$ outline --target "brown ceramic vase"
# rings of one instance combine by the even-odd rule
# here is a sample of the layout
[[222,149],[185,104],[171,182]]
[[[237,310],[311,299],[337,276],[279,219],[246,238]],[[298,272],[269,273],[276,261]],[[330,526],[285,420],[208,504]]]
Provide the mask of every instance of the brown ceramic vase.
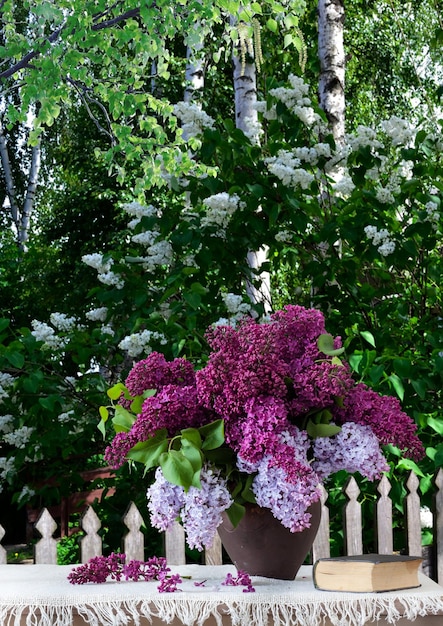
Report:
[[223,545],[229,557],[238,570],[243,570],[252,575],[288,580],[293,580],[311,549],[320,523],[321,513],[321,504],[318,500],[307,510],[311,515],[311,523],[310,527],[300,532],[292,533],[277,520],[269,509],[250,504],[246,504],[246,513],[235,529],[226,514],[223,514],[223,523],[217,528]]

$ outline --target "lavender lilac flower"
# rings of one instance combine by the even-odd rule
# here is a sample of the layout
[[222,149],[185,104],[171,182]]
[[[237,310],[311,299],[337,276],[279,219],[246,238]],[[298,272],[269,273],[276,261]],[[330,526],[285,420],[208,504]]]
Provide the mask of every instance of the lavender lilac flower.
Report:
[[152,525],[156,528],[163,531],[170,527],[175,520],[180,516],[187,535],[187,542],[189,547],[201,550],[212,545],[218,527],[222,521],[221,513],[232,505],[233,501],[226,484],[226,480],[221,477],[219,470],[204,466],[201,471],[200,480],[201,488],[191,486],[187,493],[182,487],[169,483],[164,477],[161,469],[157,468],[153,485],[147,490],[148,506]]

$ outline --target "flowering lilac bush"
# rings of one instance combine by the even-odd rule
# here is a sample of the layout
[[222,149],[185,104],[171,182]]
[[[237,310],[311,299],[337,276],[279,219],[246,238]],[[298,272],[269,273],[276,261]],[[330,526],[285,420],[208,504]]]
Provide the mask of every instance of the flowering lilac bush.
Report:
[[[327,335],[323,314],[318,310],[290,305],[260,321],[246,316],[234,327],[228,324],[212,326],[206,336],[211,350],[206,366],[195,372],[183,358],[168,362],[155,352],[134,366],[124,385],[118,384],[108,392],[116,402],[113,422],[118,433],[104,454],[107,461],[119,468],[127,459],[144,463],[147,469],[156,467],[155,480],[147,493],[152,525],[164,531],[179,517],[184,525],[189,545],[201,549],[210,546],[224,510],[235,524],[239,522],[247,502],[254,502],[269,509],[293,533],[310,526],[309,506],[320,498],[319,483],[338,470],[358,472],[372,481],[389,468],[380,446],[394,442],[409,458],[417,460],[424,454],[413,420],[403,412],[397,399],[381,396],[361,383],[355,383],[348,365],[338,357],[343,351],[340,338]],[[103,420],[108,418],[108,409],[103,408]]]

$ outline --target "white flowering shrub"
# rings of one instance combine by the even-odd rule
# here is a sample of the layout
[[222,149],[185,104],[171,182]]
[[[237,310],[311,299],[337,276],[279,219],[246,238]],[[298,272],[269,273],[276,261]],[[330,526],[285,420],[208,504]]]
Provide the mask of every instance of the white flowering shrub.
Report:
[[[129,370],[133,361],[157,350],[169,357],[185,356],[200,365],[208,350],[201,330],[215,323],[237,324],[244,315],[263,316],[264,306],[246,296],[246,286],[260,287],[260,271],[269,271],[274,310],[291,303],[322,308],[328,315],[331,333],[346,328],[345,342],[355,374],[379,390],[399,395],[407,411],[416,419],[432,452],[420,471],[431,473],[443,463],[441,414],[443,381],[443,319],[442,200],[443,189],[440,133],[431,127],[415,128],[394,116],[376,129],[360,126],[338,146],[328,132],[325,116],[314,103],[305,82],[292,75],[285,86],[269,82],[265,100],[257,104],[260,125],[243,134],[230,120],[215,120],[198,107],[177,105],[175,112],[189,138],[173,165],[184,162],[182,179],[164,174],[166,185],[143,202],[134,201],[122,205],[128,221],[111,251],[91,251],[83,256],[84,271],[97,278],[97,286],[75,316],[57,313],[33,322],[31,330],[15,339],[5,330],[4,351],[0,356],[0,440],[0,479],[18,487],[16,493],[32,493],[42,476],[36,469],[43,459],[66,458],[77,449],[79,435],[91,453],[101,449],[95,430],[102,389]],[[267,248],[267,262],[260,268],[250,268],[246,261],[248,252]],[[23,492],[17,477],[26,464],[36,479],[27,481],[30,492]],[[398,469],[405,472],[408,468],[393,448],[392,454]],[[191,144],[195,168],[190,167],[189,148]]]

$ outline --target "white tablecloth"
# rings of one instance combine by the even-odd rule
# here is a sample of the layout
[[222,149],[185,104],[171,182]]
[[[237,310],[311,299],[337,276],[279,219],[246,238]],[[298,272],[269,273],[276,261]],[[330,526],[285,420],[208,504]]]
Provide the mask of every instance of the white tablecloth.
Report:
[[[149,624],[183,624],[187,626],[215,625],[252,626],[317,626],[323,624],[335,626],[362,626],[366,624],[407,624],[437,626],[443,625],[443,588],[420,573],[420,588],[388,593],[346,593],[324,592],[315,589],[312,582],[312,567],[302,567],[295,581],[282,581],[258,577],[252,579],[256,593],[244,593],[242,587],[229,587],[221,584],[228,572],[236,572],[232,566],[203,566],[189,565],[172,567],[172,572],[187,576],[179,586],[181,590],[174,593],[158,593],[157,582],[107,582],[103,584],[71,585],[66,578],[73,566],[33,565],[0,565],[0,626],[75,626],[86,623],[95,626],[142,626]],[[205,586],[197,587],[193,583],[206,580]]]

